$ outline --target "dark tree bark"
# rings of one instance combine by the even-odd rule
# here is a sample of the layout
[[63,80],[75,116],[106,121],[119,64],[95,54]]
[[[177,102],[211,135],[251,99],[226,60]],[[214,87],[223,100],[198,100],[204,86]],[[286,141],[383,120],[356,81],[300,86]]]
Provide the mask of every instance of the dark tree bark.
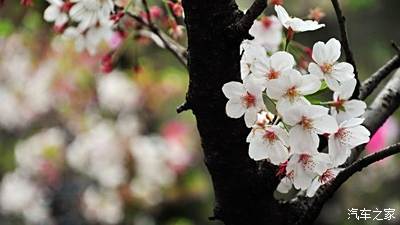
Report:
[[229,119],[225,113],[225,105],[227,100],[222,93],[222,85],[230,81],[240,80],[240,44],[242,40],[242,36],[227,32],[228,27],[238,22],[243,16],[233,0],[183,0],[189,41],[188,62],[190,77],[190,82],[187,100],[197,120],[197,124],[200,134],[205,157],[205,163],[210,173],[214,185],[216,205],[213,218],[221,220],[230,225],[261,224],[284,224],[285,217],[282,210],[277,209],[281,207],[273,197],[273,193],[279,181],[275,177],[275,169],[269,169],[267,173],[262,175],[259,165],[248,157],[248,145],[244,140],[250,131],[241,119]]
[[210,219],[221,220],[227,225],[310,225],[316,218],[322,208],[323,203],[318,207],[313,208],[312,202],[319,198],[317,196],[313,199],[305,200],[301,198],[288,202],[281,202],[272,197],[280,180],[275,175],[278,168],[266,162],[258,163],[248,157],[248,145],[245,140],[250,131],[245,125],[243,119],[229,119],[225,113],[225,107],[227,100],[222,92],[222,86],[229,81],[240,81],[240,44],[244,38],[249,38],[248,29],[251,23],[266,6],[266,0],[257,0],[245,16],[238,8],[234,0],[183,0],[188,37],[188,67],[190,78],[189,88],[186,98],[186,103],[178,108],[178,112],[191,109],[195,115],[204,153],[205,162],[212,179],[215,195],[215,205],[214,214]]

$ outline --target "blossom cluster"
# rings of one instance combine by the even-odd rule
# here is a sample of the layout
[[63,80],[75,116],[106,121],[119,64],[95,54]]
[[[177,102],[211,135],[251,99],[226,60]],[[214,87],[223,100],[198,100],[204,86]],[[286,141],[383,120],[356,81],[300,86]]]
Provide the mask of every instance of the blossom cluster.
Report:
[[[287,193],[293,186],[297,190],[305,191],[307,196],[312,197],[320,186],[332,181],[341,170],[340,166],[345,163],[353,148],[369,141],[370,132],[362,124],[366,106],[365,102],[351,98],[357,83],[352,65],[346,62],[340,62],[341,50],[341,43],[333,38],[325,42],[318,41],[310,50],[308,68],[297,64],[295,56],[285,49],[289,46],[284,46],[285,51],[279,50],[281,39],[282,27],[287,28],[286,45],[293,40],[294,33],[316,30],[326,26],[315,21],[290,17],[284,8],[280,5],[275,5],[277,16],[266,17],[254,23],[250,33],[256,37],[252,41],[246,40],[241,44],[241,82],[234,81],[227,83],[222,87],[222,91],[229,100],[226,105],[226,114],[232,118],[239,118],[243,116],[246,126],[252,129],[247,138],[249,156],[255,160],[267,160],[273,164],[279,166],[278,176],[282,178],[277,190],[282,193]],[[328,152],[322,152],[324,145],[319,139],[327,139]],[[332,95],[331,99],[326,99],[327,95]]]
[[[165,123],[160,133],[145,131],[147,123],[140,116],[141,108],[146,108],[142,96],[143,89],[135,79],[121,71],[115,71],[105,76],[95,76],[87,72],[90,68],[83,68],[88,62],[87,58],[79,58],[82,63],[78,66],[69,66],[68,58],[73,64],[79,55],[72,51],[72,57],[65,57],[68,51],[58,48],[59,54],[52,51],[46,52],[51,58],[38,58],[34,66],[30,51],[18,35],[14,35],[7,39],[0,39],[0,81],[0,97],[3,101],[0,107],[0,128],[3,135],[9,133],[19,137],[15,147],[6,147],[8,152],[12,152],[15,159],[15,169],[4,174],[0,186],[0,212],[6,215],[22,215],[27,224],[41,224],[46,225],[55,224],[52,214],[52,200],[63,183],[73,182],[72,178],[64,177],[64,174],[75,174],[87,183],[80,184],[80,197],[67,196],[79,209],[87,220],[97,224],[119,224],[124,218],[124,213],[132,204],[136,208],[145,208],[162,202],[165,197],[164,189],[173,187],[179,175],[187,169],[193,158],[186,140],[185,124],[177,121]],[[151,98],[151,94],[147,93],[146,97]],[[163,88],[151,86],[158,90]],[[63,66],[69,67],[67,72]],[[170,95],[163,92],[164,97]]]
[[[152,39],[157,43],[159,39],[155,34],[148,30],[139,28],[142,24],[137,24],[137,21],[128,20],[126,14],[134,13],[140,21],[149,24],[149,17],[151,20],[162,18],[169,29],[172,37],[179,38],[182,34],[182,26],[178,25],[175,20],[170,19],[183,16],[183,10],[180,1],[166,1],[166,5],[173,16],[168,16],[164,19],[163,10],[157,6],[153,6],[147,11],[141,1],[134,0],[130,1],[114,0],[46,0],[50,4],[44,12],[44,19],[49,22],[54,23],[54,30],[65,38],[74,40],[77,51],[87,50],[92,55],[96,53],[101,43],[106,42],[114,43],[114,47],[120,44],[123,39],[127,37],[127,32],[131,33],[132,30],[139,30],[138,35]],[[109,59],[106,64],[113,63]]]

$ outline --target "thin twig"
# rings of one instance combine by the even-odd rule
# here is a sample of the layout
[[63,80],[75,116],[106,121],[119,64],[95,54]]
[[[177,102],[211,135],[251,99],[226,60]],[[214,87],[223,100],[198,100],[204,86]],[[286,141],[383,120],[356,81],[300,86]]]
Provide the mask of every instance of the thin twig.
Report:
[[191,109],[191,106],[189,102],[187,101],[184,102],[184,103],[179,106],[178,106],[176,110],[178,114],[182,113],[183,112]]
[[187,68],[187,53],[185,48],[178,43],[173,40],[166,34],[156,26],[154,24],[146,22],[139,16],[129,12],[126,14],[135,20],[141,25],[148,28],[149,30],[158,36],[163,43],[166,49],[172,53],[179,61],[179,62]]
[[254,22],[260,14],[264,11],[268,4],[267,5],[267,0],[255,0],[253,3],[243,16],[237,23],[230,27],[231,31],[236,33],[235,34],[235,35],[239,35],[247,39],[253,39],[253,38],[248,32],[249,30],[252,26]]
[[335,10],[335,11],[339,25],[340,32],[342,45],[345,54],[346,60],[348,63],[352,64],[354,68],[354,72],[357,83],[355,90],[352,96],[352,98],[358,98],[359,92],[360,82],[358,76],[358,72],[355,60],[354,59],[353,53],[351,49],[347,33],[346,23],[346,19],[343,14],[342,11],[341,7],[338,0],[331,0],[332,3]]
[[320,188],[313,198],[300,198],[301,202],[297,201],[293,201],[292,204],[296,205],[301,204],[307,208],[302,212],[303,217],[299,220],[298,224],[307,224],[313,220],[319,213],[323,206],[325,202],[333,196],[333,195],[341,186],[345,182],[356,173],[374,163],[398,153],[400,153],[400,143],[396,144],[388,147],[378,152],[369,155],[359,160],[348,167],[338,174],[338,176],[330,183]]
[[148,22],[150,25],[154,25],[153,24],[151,16],[150,11],[147,1],[147,0],[142,0],[142,3],[145,10]]

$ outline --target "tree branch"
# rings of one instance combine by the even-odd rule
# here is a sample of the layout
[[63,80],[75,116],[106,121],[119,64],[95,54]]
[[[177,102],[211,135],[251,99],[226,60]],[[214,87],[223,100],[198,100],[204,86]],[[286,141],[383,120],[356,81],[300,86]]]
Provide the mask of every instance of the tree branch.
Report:
[[400,143],[396,144],[388,147],[376,153],[367,156],[359,160],[348,167],[338,174],[338,176],[330,183],[325,185],[318,190],[314,197],[310,198],[305,198],[298,199],[291,204],[297,207],[301,206],[306,208],[303,214],[303,217],[299,220],[297,224],[308,224],[312,222],[317,217],[325,202],[329,200],[333,195],[341,186],[345,182],[356,173],[376,162],[395,154],[400,153]]
[[253,37],[248,33],[254,22],[260,14],[264,11],[267,6],[267,0],[255,0],[248,10],[246,12],[244,16],[236,23],[232,26],[228,28],[236,34],[234,35],[240,35],[240,36],[245,38],[246,39],[253,39]]
[[376,88],[381,82],[395,70],[400,67],[400,59],[399,55],[396,55],[377,71],[373,74],[366,80],[362,83],[360,90],[359,99],[363,100],[367,98]]
[[190,103],[186,100],[186,101],[179,106],[178,106],[176,110],[178,114],[191,109],[191,107]]
[[340,32],[342,45],[345,54],[346,60],[348,63],[352,64],[354,68],[354,72],[357,83],[355,90],[351,98],[358,98],[360,85],[360,81],[358,77],[358,72],[355,60],[354,59],[353,52],[352,52],[348,38],[346,24],[346,19],[343,14],[342,11],[341,7],[338,0],[331,0],[332,3],[335,10],[335,11],[339,25]]
[[381,127],[388,117],[394,113],[400,105],[400,72],[396,72],[394,76],[386,85],[380,93],[374,100],[365,114],[365,118],[364,125],[370,130],[372,134],[375,133],[378,128]]
[[[172,53],[185,68],[187,68],[187,53],[186,48],[182,46],[178,43],[172,39],[164,32],[152,23],[147,22],[142,19],[141,17],[130,12],[125,13],[136,21],[141,25],[147,28],[156,35],[158,36],[164,45],[167,50]],[[148,15],[148,21],[150,17],[150,22],[152,17]]]

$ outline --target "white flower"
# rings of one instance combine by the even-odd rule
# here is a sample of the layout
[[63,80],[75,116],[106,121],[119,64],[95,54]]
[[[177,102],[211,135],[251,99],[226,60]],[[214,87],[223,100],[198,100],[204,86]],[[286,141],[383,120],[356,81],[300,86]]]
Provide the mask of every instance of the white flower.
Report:
[[61,27],[67,23],[69,18],[68,17],[67,11],[70,3],[62,1],[63,0],[47,0],[50,4],[46,9],[44,12],[44,19],[49,22],[55,22],[55,26],[57,26]]
[[311,185],[307,189],[306,196],[309,197],[313,197],[320,186],[327,184],[328,184],[333,181],[342,169],[338,168],[328,168],[323,174],[318,176],[314,178]]
[[336,132],[330,135],[328,140],[329,154],[332,160],[334,165],[337,166],[343,164],[350,155],[353,148],[359,145],[369,142],[370,138],[370,132],[365,127],[361,125],[365,119],[358,118],[354,118],[349,120],[342,122]]
[[130,146],[130,152],[135,164],[135,176],[131,183],[130,187],[133,195],[150,205],[154,205],[162,200],[162,189],[172,184],[175,180],[176,176],[171,167],[169,167],[168,160],[170,161],[171,153],[165,140],[158,136],[144,136],[131,140]]
[[270,80],[267,85],[267,95],[272,99],[277,100],[277,109],[280,114],[285,114],[283,112],[295,104],[301,102],[308,103],[304,96],[312,94],[316,92],[320,89],[321,83],[316,77],[308,75],[302,75],[299,71],[292,69],[288,69],[283,71],[279,78],[277,79]]
[[289,132],[289,143],[292,151],[295,153],[317,154],[318,153],[317,149],[319,145],[319,139],[318,134],[330,134],[335,132],[338,128],[337,122],[332,116],[328,115],[328,109],[322,106],[312,105],[298,105],[300,106],[292,107],[286,112],[283,118],[284,122],[292,127]]
[[280,51],[275,53],[269,58],[265,57],[265,58],[254,61],[253,71],[254,75],[257,79],[261,79],[267,87],[268,81],[270,81],[279,78],[283,71],[290,69],[294,67],[296,63],[294,57],[289,53],[282,51]]
[[311,184],[314,177],[318,175],[322,175],[327,169],[330,162],[329,156],[324,153],[318,153],[314,155],[304,154],[293,154],[287,163],[286,168],[286,176],[282,179],[280,184],[278,185],[277,190],[282,193],[287,193],[290,189],[293,184],[296,189],[305,190],[310,187]]
[[222,87],[222,91],[229,100],[226,105],[226,112],[229,117],[234,118],[239,118],[244,115],[245,122],[247,127],[252,127],[255,123],[257,119],[257,113],[265,108],[262,96],[262,92],[264,88],[260,85],[255,83],[253,80],[249,79],[250,80],[245,80],[243,84],[239,82],[231,82],[227,83]]
[[127,173],[124,163],[127,154],[115,129],[111,123],[102,121],[104,122],[98,122],[95,127],[91,128],[89,131],[79,134],[70,146],[68,146],[66,158],[68,163],[72,168],[88,175],[99,182],[102,185],[106,187],[113,188],[118,186],[126,181]]
[[33,175],[39,173],[43,165],[48,161],[53,161],[56,165],[61,161],[62,155],[62,151],[66,142],[65,138],[65,134],[60,129],[52,128],[47,130],[37,133],[28,139],[18,143],[15,149],[15,153],[16,161],[20,169],[21,169],[25,172]]
[[282,26],[276,16],[272,16],[268,17],[263,17],[260,21],[256,20],[253,25],[250,29],[249,32],[254,38],[254,42],[262,46],[268,51],[275,52],[278,48],[282,40]]
[[295,32],[299,32],[312,31],[325,27],[325,24],[320,24],[316,21],[310,20],[303,20],[299,18],[294,17],[290,17],[286,10],[280,5],[275,5],[275,10],[278,16],[279,20],[286,29],[291,30]]
[[242,55],[240,63],[241,65],[241,76],[242,80],[244,80],[248,78],[250,74],[252,74],[254,71],[255,62],[260,60],[261,61],[267,61],[267,56],[264,48],[260,45],[252,41],[246,40],[244,41],[243,41],[240,47],[240,52]]
[[69,14],[74,21],[79,22],[79,29],[84,30],[90,27],[95,27],[98,23],[103,24],[109,22],[110,15],[113,11],[114,4],[112,0],[71,0],[71,2],[75,3],[70,10]]
[[324,79],[330,89],[336,91],[339,87],[341,82],[351,79],[355,76],[354,73],[354,69],[352,65],[346,62],[339,63],[336,61],[340,58],[341,52],[341,45],[339,41],[333,38],[326,43],[320,42],[316,42],[313,47],[312,58],[317,63],[310,63],[308,69],[311,75],[315,75],[321,79]]
[[115,191],[103,189],[97,190],[93,187],[88,187],[85,191],[82,198],[84,209],[84,214],[86,218],[92,221],[110,225],[117,224],[123,219],[123,207],[121,199]]
[[116,71],[104,76],[100,77],[97,83],[97,90],[100,106],[115,113],[123,111],[128,111],[134,109],[138,101],[139,94],[136,86],[133,81],[129,79],[126,75],[121,72],[116,72]]
[[4,212],[13,213],[21,213],[24,209],[28,207],[35,201],[36,197],[37,186],[35,184],[25,177],[20,175],[19,173],[9,173],[3,177],[0,189],[0,199],[1,207]]
[[39,186],[28,178],[18,171],[14,171],[16,172],[6,174],[3,178],[0,188],[0,200],[1,210],[6,213],[11,214],[22,214],[29,225],[30,224],[47,224],[49,217],[49,212],[44,199],[44,196]]
[[263,129],[253,129],[251,132],[247,141],[250,143],[249,148],[249,155],[251,159],[257,160],[270,159],[272,164],[278,165],[284,162],[289,158],[288,143],[288,135],[285,130],[278,126],[267,126]]
[[75,49],[79,52],[86,50],[93,56],[97,51],[97,47],[104,41],[108,40],[112,37],[113,33],[112,28],[109,24],[102,24],[104,25],[95,26],[91,27],[85,32],[78,28],[73,27],[69,27],[63,32],[63,37],[67,39],[71,39],[75,41]]
[[332,105],[331,110],[332,115],[336,116],[337,122],[342,122],[349,119],[361,116],[365,113],[365,110],[367,106],[365,102],[357,99],[349,100],[353,93],[356,86],[356,79],[349,79],[351,80],[344,81],[337,91],[334,92]]

